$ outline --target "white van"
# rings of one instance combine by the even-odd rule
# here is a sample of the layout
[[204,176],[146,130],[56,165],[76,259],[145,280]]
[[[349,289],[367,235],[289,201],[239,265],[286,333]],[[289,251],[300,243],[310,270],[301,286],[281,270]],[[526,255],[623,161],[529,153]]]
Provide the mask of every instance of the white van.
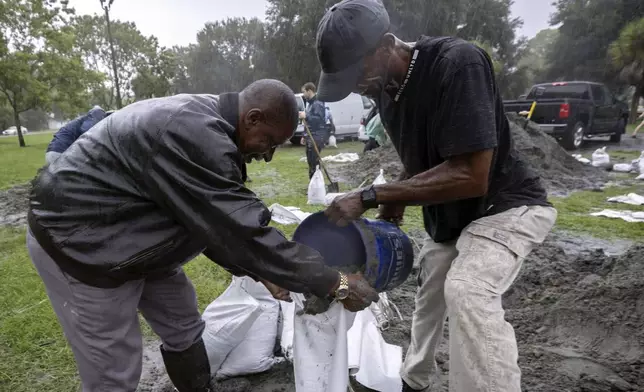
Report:
[[[335,135],[337,140],[348,139],[357,139],[361,120],[369,111],[374,105],[371,100],[358,94],[352,93],[342,101],[326,103],[324,105],[330,109],[335,127]],[[306,133],[302,124],[300,124],[290,142],[298,146],[302,142],[302,138]],[[299,111],[304,111],[304,101],[300,92],[296,95]]]

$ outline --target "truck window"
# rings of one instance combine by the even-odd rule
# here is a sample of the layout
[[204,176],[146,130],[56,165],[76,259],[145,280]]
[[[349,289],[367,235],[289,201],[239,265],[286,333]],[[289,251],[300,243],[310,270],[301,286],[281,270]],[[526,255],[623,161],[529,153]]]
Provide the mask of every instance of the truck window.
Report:
[[587,84],[563,84],[555,83],[557,84],[538,85],[533,88],[526,97],[526,100],[544,99],[559,99],[566,98],[585,99],[589,99],[588,88]]
[[591,85],[591,89],[593,97],[593,102],[597,105],[605,105],[605,101],[606,97],[601,85],[593,85],[595,84]]
[[613,105],[614,103],[614,96],[610,90],[604,85],[603,84],[602,89],[604,93],[604,104],[608,106],[609,105]]

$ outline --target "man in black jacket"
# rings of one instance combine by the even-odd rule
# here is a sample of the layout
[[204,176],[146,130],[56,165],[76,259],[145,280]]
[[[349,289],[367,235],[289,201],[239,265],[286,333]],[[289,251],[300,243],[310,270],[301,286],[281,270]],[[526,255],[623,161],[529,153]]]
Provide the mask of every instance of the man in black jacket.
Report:
[[521,388],[517,346],[512,327],[504,318],[502,298],[520,271],[524,258],[545,239],[557,216],[538,177],[518,156],[512,145],[512,139],[490,58],[485,51],[461,39],[450,37],[421,37],[414,43],[403,42],[389,32],[389,17],[381,2],[370,0],[345,0],[331,7],[318,25],[317,48],[322,70],[318,93],[319,99],[329,102],[341,100],[352,92],[374,98],[386,130],[404,165],[400,180],[374,186],[336,198],[327,210],[330,219],[342,224],[357,218],[370,208],[380,208],[380,218],[400,223],[406,206],[422,206],[424,225],[430,237],[422,250],[410,344],[401,373],[405,391],[430,391],[434,380],[439,376],[434,356],[442,336],[445,319],[449,318],[450,360],[449,389],[455,392],[519,392]]
[[[314,84],[309,82],[304,85],[301,90],[306,104],[305,111],[300,113],[300,118],[305,120],[305,126],[309,126],[308,127],[313,139],[305,132],[306,144],[306,154],[309,171],[309,179],[313,176],[319,163],[319,158],[317,152],[321,152],[326,142],[329,138],[330,130],[326,123],[326,111],[325,104],[318,99],[316,95],[316,88]],[[317,146],[318,151],[316,152],[313,143]]]
[[277,298],[288,300],[288,290],[338,298],[351,310],[360,310],[379,298],[360,275],[347,276],[325,266],[318,252],[288,240],[270,224],[270,211],[243,183],[241,166],[254,160],[271,160],[276,147],[292,137],[298,116],[296,100],[291,90],[280,81],[260,80],[238,93],[215,95],[181,95],[138,102],[123,108],[82,135],[67,151],[41,171],[35,180],[29,204],[27,247],[76,358],[83,391],[134,392],[140,377],[142,341],[137,315],[137,308],[162,340],[161,352],[170,378],[180,392],[211,392],[208,360],[201,335],[205,327],[198,310],[194,288],[180,267],[203,252],[207,257],[237,275],[247,275],[262,281]]

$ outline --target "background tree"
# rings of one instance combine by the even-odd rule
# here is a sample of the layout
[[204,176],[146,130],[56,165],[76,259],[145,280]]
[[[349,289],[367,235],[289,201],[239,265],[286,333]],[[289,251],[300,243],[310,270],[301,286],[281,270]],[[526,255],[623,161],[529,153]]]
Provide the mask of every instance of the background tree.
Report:
[[76,46],[81,53],[85,64],[91,69],[106,75],[102,83],[92,86],[95,103],[106,109],[114,109],[119,107],[118,99],[119,93],[124,104],[134,100],[134,93],[132,89],[132,83],[139,71],[145,70],[154,76],[157,71],[145,69],[159,57],[159,51],[164,51],[159,46],[156,38],[144,36],[132,22],[111,21],[111,28],[117,71],[116,78],[113,72],[112,59],[112,52],[107,33],[106,19],[98,15],[83,15],[75,18],[74,23],[77,33]]
[[635,123],[637,116],[637,110],[640,98],[644,95],[644,17],[629,23],[621,32],[618,39],[612,43],[609,49],[609,54],[613,64],[623,81],[634,87],[634,93],[631,101],[630,116],[630,122]]
[[617,39],[623,27],[629,23],[644,16],[644,10],[641,0],[558,0],[556,4],[556,10],[551,20],[551,25],[558,25],[559,35],[552,46],[547,57],[548,69],[545,76],[550,80],[587,80],[607,83],[609,86],[616,87],[622,83],[619,77],[619,73],[611,66],[611,60],[607,54],[610,44]]
[[5,0],[2,4],[2,16],[0,20],[0,31],[2,35],[0,42],[0,92],[12,110],[20,146],[24,147],[25,143],[21,128],[20,114],[33,109],[49,109],[54,102],[65,112],[70,113],[76,112],[87,103],[87,92],[85,87],[89,82],[98,78],[96,74],[87,71],[78,55],[73,49],[75,34],[67,19],[72,11],[66,7],[66,1],[48,0]]

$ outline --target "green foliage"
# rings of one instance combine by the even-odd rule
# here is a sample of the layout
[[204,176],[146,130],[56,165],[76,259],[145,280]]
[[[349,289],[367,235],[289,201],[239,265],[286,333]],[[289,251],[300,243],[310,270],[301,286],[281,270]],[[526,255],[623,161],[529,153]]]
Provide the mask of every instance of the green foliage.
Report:
[[54,103],[63,111],[70,114],[78,111],[80,107],[84,107],[87,101],[86,84],[101,78],[97,74],[87,71],[79,57],[73,50],[74,32],[68,25],[67,17],[72,11],[66,8],[66,2],[55,0],[5,0],[2,6],[3,16],[0,20],[0,31],[2,32],[0,66],[0,91],[5,101],[13,110],[14,124],[18,127],[19,145],[24,146],[24,139],[20,130],[20,113],[35,109],[49,110]]
[[637,116],[637,107],[640,97],[644,95],[644,17],[627,24],[621,32],[618,38],[610,45],[608,53],[612,61],[613,66],[620,72],[621,79],[635,88],[635,92],[632,98],[631,105],[631,123],[635,123]]
[[552,80],[589,80],[607,83],[614,86],[619,84],[619,72],[615,72],[607,52],[610,44],[617,39],[623,27],[629,23],[644,16],[644,9],[640,0],[559,0],[555,3],[557,9],[551,20],[552,25],[558,25],[559,35],[548,54],[548,61],[549,67],[546,77]]

